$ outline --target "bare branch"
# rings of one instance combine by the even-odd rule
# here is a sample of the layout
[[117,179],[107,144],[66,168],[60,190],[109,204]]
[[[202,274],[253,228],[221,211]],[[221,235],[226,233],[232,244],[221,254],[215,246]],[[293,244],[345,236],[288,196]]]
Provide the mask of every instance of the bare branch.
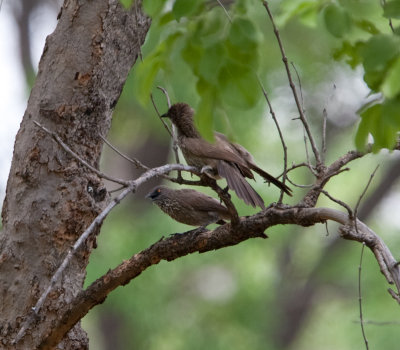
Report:
[[225,14],[231,23],[232,23],[232,19],[229,14],[228,12],[220,0],[217,0],[218,3],[222,8],[225,13]]
[[281,53],[283,62],[285,67],[289,82],[295,101],[299,114],[300,118],[308,136],[316,161],[317,165],[317,170],[321,164],[320,154],[317,148],[307,120],[302,108],[299,97],[297,93],[296,87],[293,81],[288,62],[278,28],[277,28],[275,23],[274,18],[269,8],[268,2],[264,0],[263,4],[267,12],[273,27],[274,33],[277,39],[278,43]]
[[138,178],[136,180],[130,181],[128,187],[116,197],[111,202],[93,221],[77,240],[74,245],[69,251],[59,267],[52,277],[48,286],[44,292],[39,298],[36,304],[32,309],[32,313],[28,318],[19,331],[13,343],[16,344],[25,334],[26,330],[34,319],[36,315],[38,315],[47,297],[79,248],[89,237],[89,236],[95,232],[96,228],[100,227],[104,220],[114,207],[122,201],[130,192],[135,193],[137,188],[144,183],[155,177],[160,176],[174,170],[197,171],[196,168],[179,164],[171,164],[148,170]]
[[345,203],[344,202],[333,197],[326,191],[325,190],[321,190],[321,192],[331,200],[336,203],[340,205],[346,209],[348,211],[349,217],[350,218],[352,219],[354,217],[352,209]]
[[167,102],[168,108],[171,108],[171,103],[168,93],[166,89],[160,86],[157,86],[157,88],[161,90],[163,92],[167,99]]
[[53,137],[54,140],[69,154],[75,159],[100,177],[125,186],[129,186],[129,181],[123,180],[116,178],[112,177],[101,172],[92,166],[74,152],[63,142],[57,134],[51,131],[36,121],[33,121],[35,125],[36,125],[44,131]]
[[170,129],[163,119],[162,120],[161,115],[158,110],[156,105],[152,94],[151,93],[150,97],[155,110],[158,116],[164,127],[170,135],[173,138],[172,133]]
[[[395,281],[398,292],[400,285],[400,269],[390,251],[381,238],[377,235],[362,222],[357,219],[358,232],[355,231],[353,221],[349,219],[348,214],[340,211],[328,208],[300,208],[294,207],[282,208],[272,206],[255,215],[240,219],[240,223],[234,230],[230,223],[221,226],[212,231],[197,233],[190,232],[185,234],[171,236],[165,239],[161,239],[150,247],[139,253],[98,279],[76,297],[68,307],[63,316],[49,332],[48,336],[41,345],[41,349],[48,349],[56,345],[66,332],[94,306],[103,302],[109,293],[120,285],[124,285],[142,273],[147,268],[158,263],[162,260],[171,261],[183,256],[196,252],[206,252],[237,244],[248,239],[258,237],[265,237],[263,233],[269,227],[280,224],[295,224],[303,226],[308,226],[332,220],[344,225],[340,231],[342,238],[364,242],[376,255],[382,257],[378,261],[382,272],[385,271],[389,273],[388,283]],[[393,295],[398,295],[392,291]]]
[[[287,178],[287,164],[288,160],[287,153],[287,147],[285,142],[283,136],[282,132],[271,103],[269,99],[268,95],[261,81],[257,75],[257,77],[258,81],[262,90],[264,96],[267,102],[269,109],[270,113],[278,131],[280,139],[282,144],[284,155],[284,169],[282,175],[282,181],[284,185]],[[278,203],[282,203],[284,192],[282,189],[280,195],[278,202]]]
[[361,250],[360,261],[358,271],[358,285],[359,305],[359,315],[361,328],[364,341],[367,350],[369,350],[368,341],[366,337],[364,326],[363,314],[362,309],[362,302],[361,283],[361,279],[362,263],[365,244],[363,241]]
[[325,158],[327,149],[326,148],[326,135],[327,117],[327,111],[325,107],[323,110],[323,116],[322,135],[322,155],[321,153],[322,162],[325,163]]
[[124,154],[120,151],[114,146],[105,138],[101,135],[99,133],[99,137],[112,149],[118,154],[122,157],[130,162],[136,166],[137,168],[145,170],[149,170],[150,168],[146,166],[138,160],[135,158],[131,158]]
[[354,211],[354,215],[357,216],[358,209],[362,199],[366,193],[370,185],[375,174],[379,167],[379,165],[377,165],[375,169],[370,176],[370,177],[365,188],[364,189],[358,200]]
[[[179,155],[178,150],[178,145],[177,134],[175,126],[172,123],[172,132],[162,118],[160,114],[157,109],[152,96],[151,97],[152,101],[158,115],[160,119],[164,125],[167,129],[173,141],[173,149],[175,157],[177,163],[180,163]],[[171,108],[171,104],[170,99],[168,93],[165,88],[161,87],[162,86],[157,86],[157,88],[161,90],[167,98],[167,102],[168,108]],[[182,179],[181,173],[179,171],[178,174],[178,180]]]

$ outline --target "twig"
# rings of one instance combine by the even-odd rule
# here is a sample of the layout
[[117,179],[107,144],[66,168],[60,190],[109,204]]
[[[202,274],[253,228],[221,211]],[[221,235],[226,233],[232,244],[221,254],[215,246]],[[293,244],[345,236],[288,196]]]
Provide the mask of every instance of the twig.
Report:
[[138,168],[145,170],[149,170],[150,168],[146,166],[138,160],[135,158],[131,158],[124,154],[120,151],[114,146],[105,138],[101,135],[99,133],[100,138],[113,150],[122,157],[127,160],[133,164]]
[[358,210],[361,201],[369,187],[375,174],[379,167],[379,164],[378,164],[375,169],[370,176],[370,177],[365,188],[364,189],[357,202],[356,206],[354,210],[354,214],[356,218]]
[[[302,163],[294,164],[289,168],[287,169],[286,173],[288,173],[293,170],[301,167],[305,167],[309,168],[308,164],[304,162]],[[279,178],[284,175],[282,174],[284,173],[281,173],[281,174],[276,177]]]
[[289,82],[301,120],[308,136],[317,164],[317,168],[318,170],[321,163],[320,155],[315,143],[314,139],[312,134],[307,120],[302,108],[297,92],[296,87],[293,81],[288,62],[282,42],[280,36],[278,28],[277,28],[272,14],[269,8],[268,2],[265,0],[263,0],[263,4],[267,12],[273,27],[274,33],[277,39],[278,43],[281,53],[283,62],[285,67]]
[[362,262],[365,244],[363,241],[362,246],[360,260],[358,271],[358,282],[359,310],[360,324],[365,345],[367,350],[369,350],[368,341],[366,337],[364,326],[363,316],[362,307],[362,301],[361,284],[361,280]]
[[329,236],[328,221],[325,221],[326,235],[327,236]]
[[221,2],[220,0],[217,0],[218,3],[222,8],[230,22],[232,23],[232,19],[229,14],[228,12],[224,6]]
[[327,149],[326,148],[326,135],[327,117],[327,111],[325,107],[323,110],[323,116],[322,135],[322,149],[321,160],[324,165],[325,162],[325,158]]
[[[181,163],[180,162],[178,150],[178,144],[177,133],[176,128],[174,124],[172,124],[172,132],[170,132],[170,136],[172,137],[173,143],[173,149],[175,157],[177,163]],[[168,109],[171,108],[171,102],[168,93],[165,88],[161,87],[162,86],[157,86],[157,88],[161,90],[164,94],[166,97],[167,101]],[[178,170],[178,179],[182,179],[181,171],[180,173]],[[163,123],[164,123],[160,115],[159,116]]]
[[311,163],[308,150],[307,141],[307,137],[306,132],[303,128],[304,137],[303,137],[305,148],[306,157],[307,161],[307,166],[311,172],[315,177],[318,177],[318,175],[314,168],[311,164]]
[[168,108],[171,108],[171,103],[168,93],[165,88],[161,87],[162,86],[157,86],[157,88],[161,90],[163,92],[167,99],[167,102]]
[[34,316],[38,315],[41,308],[50,292],[77,251],[90,235],[94,232],[96,228],[100,226],[104,220],[114,207],[120,203],[130,192],[135,193],[137,188],[144,183],[155,177],[162,175],[174,170],[197,171],[194,167],[178,164],[171,164],[151,169],[147,171],[138,178],[136,180],[130,181],[128,187],[116,197],[111,202],[93,221],[77,240],[71,250],[69,250],[63,261],[55,273],[52,277],[48,286],[42,295],[41,295],[36,304],[32,309],[32,313],[25,323],[21,328],[13,342],[14,345],[23,337],[27,328],[28,328],[35,317]]
[[161,117],[161,115],[158,110],[156,105],[152,94],[151,93],[150,97],[153,105],[158,116],[164,127],[170,135],[173,138],[172,133],[168,126],[165,122]]
[[129,186],[130,182],[125,180],[117,179],[119,178],[112,177],[101,172],[92,166],[79,156],[66,145],[60,138],[57,134],[51,131],[36,121],[33,121],[35,125],[36,125],[48,134],[52,136],[55,141],[69,154],[75,159],[100,177],[125,186]]
[[343,207],[348,211],[349,217],[351,220],[354,217],[352,209],[345,203],[344,202],[333,197],[326,191],[325,190],[321,190],[321,192],[331,200],[336,203]]
[[[395,31],[391,18],[387,19],[389,20],[389,25],[393,33],[395,33]],[[382,0],[382,5],[385,5],[386,4],[386,0]]]
[[[282,132],[271,103],[269,99],[268,95],[261,81],[257,75],[257,77],[258,81],[268,105],[270,113],[278,131],[280,139],[282,144],[284,155],[284,169],[282,175],[283,184],[285,184],[285,182],[287,178],[287,147],[284,140]],[[280,195],[278,202],[278,204],[282,203],[284,192],[282,189]]]
[[294,186],[300,188],[310,188],[314,186],[314,184],[302,184],[304,185],[297,184],[291,180],[292,179],[287,178],[287,181]]
[[296,67],[293,62],[290,62],[296,74],[297,79],[299,87],[300,94],[301,106],[303,113],[305,113],[304,102],[302,86],[300,76],[298,72]]

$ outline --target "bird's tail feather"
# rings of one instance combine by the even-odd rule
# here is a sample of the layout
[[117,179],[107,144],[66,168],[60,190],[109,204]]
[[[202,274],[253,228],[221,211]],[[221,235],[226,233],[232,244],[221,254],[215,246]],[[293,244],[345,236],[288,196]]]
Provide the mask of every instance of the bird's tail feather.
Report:
[[250,186],[236,166],[222,160],[220,160],[217,165],[217,169],[220,176],[226,179],[229,188],[235,191],[238,197],[242,199],[245,203],[254,207],[258,206],[263,209],[265,208],[264,203],[262,199],[258,193]]

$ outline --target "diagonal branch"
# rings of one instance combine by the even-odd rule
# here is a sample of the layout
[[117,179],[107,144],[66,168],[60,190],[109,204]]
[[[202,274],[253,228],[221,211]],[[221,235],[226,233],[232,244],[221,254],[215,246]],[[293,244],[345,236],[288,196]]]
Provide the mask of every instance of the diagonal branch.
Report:
[[50,292],[51,292],[55,285],[78,250],[82,245],[95,231],[99,227],[110,212],[117,205],[130,193],[135,193],[138,187],[144,183],[155,177],[160,176],[174,170],[194,171],[198,172],[196,168],[179,164],[169,164],[156,168],[150,169],[135,180],[127,182],[129,185],[116,197],[112,201],[95,219],[77,240],[72,248],[68,252],[66,256],[52,277],[48,286],[39,298],[36,304],[32,309],[32,311],[25,322],[21,327],[16,337],[13,342],[15,344],[19,342],[25,335],[27,329],[39,313]]
[[328,208],[305,208],[291,207],[284,209],[275,207],[271,207],[250,217],[242,218],[239,225],[234,229],[229,223],[219,227],[214,230],[197,233],[190,231],[184,234],[170,236],[166,239],[162,238],[150,247],[134,255],[129,259],[94,282],[85,290],[80,292],[72,302],[54,327],[50,330],[47,338],[42,343],[39,349],[50,349],[58,344],[68,330],[92,308],[96,305],[104,302],[110,292],[120,286],[128,283],[149,267],[157,264],[162,260],[171,261],[186,255],[197,252],[201,253],[235,245],[250,238],[265,237],[263,232],[270,227],[280,224],[293,224],[303,226],[309,226],[329,220],[335,221],[343,225],[340,229],[341,238],[363,242],[374,252],[381,270],[389,283],[395,283],[398,293],[392,292],[397,296],[400,289],[400,269],[389,249],[380,237],[358,219],[357,223],[358,233],[355,229],[353,220],[349,219],[348,214],[340,211]]
[[318,150],[313,136],[311,132],[309,124],[303,110],[297,91],[295,84],[294,84],[287,58],[280,36],[279,31],[275,23],[274,18],[269,8],[268,2],[264,0],[263,4],[267,12],[273,27],[274,33],[277,39],[279,47],[281,52],[282,58],[287,74],[289,82],[297,108],[299,113],[300,119],[306,131],[308,137],[316,160],[317,166],[317,171],[322,164],[320,154]]

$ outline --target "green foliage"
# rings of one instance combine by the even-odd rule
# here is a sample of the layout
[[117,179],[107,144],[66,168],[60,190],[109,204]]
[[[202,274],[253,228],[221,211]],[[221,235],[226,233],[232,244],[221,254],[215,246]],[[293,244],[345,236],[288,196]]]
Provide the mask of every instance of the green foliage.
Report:
[[[328,31],[337,38],[341,39],[341,46],[333,55],[337,59],[345,58],[347,63],[353,68],[361,64],[365,71],[364,79],[368,86],[373,92],[382,94],[385,100],[382,104],[365,107],[364,112],[360,115],[362,119],[359,125],[356,137],[356,146],[360,149],[364,149],[368,133],[373,136],[373,149],[376,153],[381,148],[392,148],[398,136],[400,115],[400,109],[395,110],[392,106],[398,106],[400,102],[400,54],[400,38],[396,32],[392,32],[388,21],[381,17],[386,23],[382,29],[371,20],[378,10],[373,7],[377,5],[367,1],[362,4],[365,8],[360,8],[356,2],[348,2],[342,1],[338,3],[331,3],[324,9],[324,18]],[[383,15],[387,18],[399,18],[400,12],[400,1],[388,1],[383,7]],[[353,25],[360,31],[357,33],[350,31]]]
[[155,16],[161,12],[164,6],[166,1],[164,0],[143,0],[143,8],[146,13],[151,17]]
[[149,96],[153,91],[159,80],[162,86],[162,81],[168,81],[179,73],[182,60],[187,65],[191,74],[189,84],[196,86],[197,102],[199,102],[196,115],[196,119],[201,133],[207,138],[212,138],[212,131],[214,123],[219,117],[219,110],[227,108],[252,109],[258,102],[262,93],[258,86],[257,75],[259,60],[259,47],[261,40],[260,30],[255,22],[245,15],[247,8],[254,5],[253,1],[239,1],[237,6],[231,10],[232,22],[219,6],[210,8],[203,1],[175,0],[171,11],[164,12],[162,7],[147,9],[153,20],[153,25],[151,31],[159,33],[159,42],[144,55],[143,62],[138,65],[135,80],[136,91],[139,101],[144,105],[149,105]]
[[349,15],[347,11],[342,7],[334,3],[330,3],[332,4],[327,5],[323,11],[324,20],[328,30],[334,37],[340,38],[344,36],[351,28],[352,23]]
[[[331,253],[330,240],[335,237],[336,226],[329,224],[329,238],[323,226],[307,227],[307,234],[299,233],[299,228],[287,225],[268,230],[269,240],[251,240],[237,246],[205,254],[192,254],[173,262],[163,262],[147,270],[126,286],[111,293],[104,304],[87,315],[92,319],[103,312],[101,320],[92,321],[98,339],[109,336],[114,344],[120,338],[123,342],[118,349],[234,349],[314,350],[329,347],[343,350],[358,349],[363,345],[358,322],[357,277],[360,245],[347,242],[328,261],[319,259]],[[139,61],[125,86],[113,120],[114,142],[148,165],[155,159],[160,149],[169,149],[170,140],[148,100],[152,92],[161,113],[166,110],[165,98],[156,86],[166,87],[173,102],[185,101],[197,108],[196,121],[205,137],[212,139],[211,129],[219,127],[234,136],[253,153],[259,165],[274,175],[281,173],[282,161],[281,142],[263,103],[255,73],[259,75],[270,96],[288,147],[289,164],[304,162],[304,142],[295,111],[285,106],[292,104],[283,89],[289,90],[277,43],[265,10],[258,1],[238,0],[228,9],[232,24],[219,6],[210,7],[210,1],[191,2],[144,0],[145,9],[154,19],[143,49],[144,62]],[[379,103],[363,108],[356,143],[362,149],[371,133],[374,142],[373,151],[378,152],[382,146],[390,148],[398,126],[398,59],[396,51],[396,36],[392,34],[378,1],[285,0],[270,2],[289,61],[293,61],[299,71],[307,115],[320,145],[321,112],[327,100],[311,97],[313,85],[318,89],[327,81],[331,84],[336,78],[331,72],[341,71],[337,62],[332,63],[332,49],[336,47],[335,57],[354,67],[368,65],[368,83],[384,95]],[[106,271],[165,236],[191,228],[175,222],[150,203],[140,201],[141,193],[136,193],[131,203],[123,203],[106,221],[90,264],[87,284]],[[396,320],[398,313],[385,289],[384,282],[372,253],[366,251],[363,267],[363,302],[365,318],[379,322]],[[376,163],[389,156],[383,152],[378,156],[366,155],[367,161],[352,162],[352,170],[332,179],[327,188],[335,197],[354,205]],[[307,320],[299,321],[300,332],[293,335],[294,342],[286,347],[274,341],[287,325],[287,306],[296,305],[296,290],[315,284],[318,300],[309,307]],[[329,144],[327,158],[328,163],[351,149],[354,129],[328,125]],[[374,349],[395,349],[398,341],[397,325],[382,327],[366,324],[368,340]],[[334,4],[348,19],[349,30],[338,37],[328,30],[325,16],[328,4]],[[220,268],[234,283],[230,294],[220,299],[207,299],[201,291],[225,286],[224,278],[216,282],[209,277],[213,268]],[[278,199],[278,190],[268,186],[258,177],[252,184],[268,204]],[[382,233],[390,239],[390,247],[400,246],[398,229],[382,219]],[[290,177],[296,183],[305,184],[311,181],[305,168],[291,172]],[[253,209],[244,205],[233,193],[232,198],[241,216],[254,213]],[[118,312],[114,332],[103,331],[112,314]],[[298,189],[288,203],[296,204],[305,190]],[[140,157],[137,149],[147,141],[152,145]],[[384,48],[385,53],[373,55],[373,46]],[[318,205],[334,205],[322,196]],[[380,176],[378,172],[371,186],[377,186]],[[152,150],[155,139],[160,142],[159,148]]]
[[[377,151],[382,148],[390,148],[394,145],[400,129],[398,123],[400,119],[400,109],[394,110],[388,106],[397,106],[400,102],[400,79],[398,79],[400,71],[400,44],[399,29],[392,31],[387,19],[400,19],[400,4],[399,0],[387,1],[381,8],[379,2],[371,0],[361,1],[304,1],[296,2],[289,0],[285,2],[287,12],[283,15],[286,20],[295,17],[310,20],[310,13],[317,11],[321,13],[321,17],[327,30],[338,42],[338,48],[333,52],[333,57],[338,60],[343,60],[353,68],[362,65],[365,73],[364,80],[373,93],[382,94],[385,99],[382,105],[365,106],[364,112],[360,115],[362,119],[359,126],[356,137],[356,146],[360,149],[364,149],[368,133],[373,135],[373,150]],[[313,25],[317,24],[315,17]],[[389,109],[391,114],[385,114]]]
[[400,2],[397,0],[393,0],[391,1],[387,1],[384,5],[384,13],[383,15],[387,18],[393,18],[400,19]]
[[378,152],[382,147],[391,149],[395,146],[395,142],[398,132],[400,129],[400,119],[397,117],[400,109],[400,100],[391,100],[387,99],[382,103],[376,104],[370,107],[361,113],[362,120],[361,120],[356,137],[356,144],[359,149],[363,149],[369,133],[371,134],[374,140],[372,147],[373,152]]

